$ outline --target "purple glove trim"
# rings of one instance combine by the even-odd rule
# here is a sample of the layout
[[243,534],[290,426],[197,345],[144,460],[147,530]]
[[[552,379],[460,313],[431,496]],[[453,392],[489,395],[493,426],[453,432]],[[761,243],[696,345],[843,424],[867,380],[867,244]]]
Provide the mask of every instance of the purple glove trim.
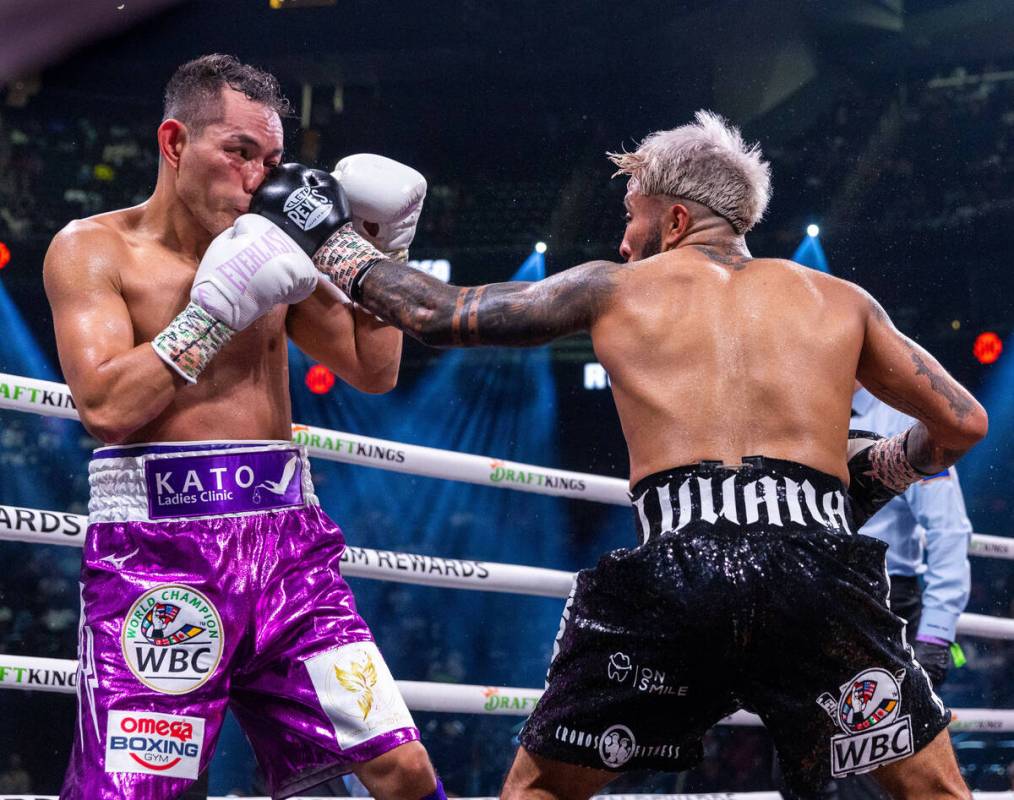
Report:
[[916,641],[920,642],[933,644],[945,647],[950,647],[951,642],[934,636],[921,634],[916,636]]

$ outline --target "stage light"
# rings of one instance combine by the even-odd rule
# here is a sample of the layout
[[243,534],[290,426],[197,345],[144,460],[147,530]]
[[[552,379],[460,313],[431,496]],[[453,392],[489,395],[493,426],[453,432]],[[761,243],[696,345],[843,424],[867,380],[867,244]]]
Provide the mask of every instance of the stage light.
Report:
[[987,331],[978,335],[973,346],[973,355],[980,363],[986,365],[994,363],[998,360],[1003,350],[1003,344],[1001,339],[995,332]]
[[818,225],[814,224],[809,224],[806,229],[807,235],[812,238],[819,236],[820,230]]
[[952,330],[957,331],[961,329],[961,323],[959,319],[954,319],[951,323]]
[[0,241],[0,271],[11,261],[11,252],[4,242]]
[[331,390],[335,383],[335,376],[325,365],[317,364],[308,369],[305,378],[305,382],[310,392],[318,395],[325,394]]
[[540,241],[536,243],[534,248],[536,253],[543,254],[547,251],[547,246],[545,242]]

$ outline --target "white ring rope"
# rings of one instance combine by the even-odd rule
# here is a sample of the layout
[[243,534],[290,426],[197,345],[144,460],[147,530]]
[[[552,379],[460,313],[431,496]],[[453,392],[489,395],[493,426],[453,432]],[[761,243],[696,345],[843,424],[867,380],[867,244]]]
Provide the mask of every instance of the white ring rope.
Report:
[[[413,474],[626,506],[630,503],[625,480],[560,470],[293,424],[293,441],[306,447],[310,456]],[[350,576],[435,586],[505,592],[561,598],[568,595],[574,575],[565,571],[383,551],[350,546],[343,560],[343,571]],[[542,690],[411,681],[396,682],[409,708],[418,711],[528,716],[541,696]],[[0,505],[0,540],[81,546],[88,518],[78,515]],[[72,660],[0,655],[0,688],[70,693],[76,692],[77,662]],[[62,384],[0,373],[0,407],[69,419],[79,419],[69,388]],[[987,709],[953,709],[952,731],[1014,732],[1014,711]],[[1014,640],[1014,621],[973,614],[962,614],[957,632],[967,635]],[[777,791],[691,795],[608,795],[600,800],[781,800]],[[1014,539],[974,534],[969,554],[1014,560]],[[760,718],[742,710],[721,721],[722,725],[761,726]],[[1014,792],[978,792],[972,796],[981,800],[1014,800]],[[51,800],[49,795],[4,795],[0,800]]]
[[[342,560],[342,572],[347,576],[439,587],[501,592],[544,597],[564,598],[569,596],[575,573],[559,570],[483,561],[458,559],[349,546]],[[88,517],[74,514],[0,505],[0,540],[82,547]],[[963,635],[997,639],[1014,639],[1014,620],[964,612],[959,618],[957,632]]]
[[[307,447],[309,455],[323,459],[398,472],[542,494],[566,497],[623,506],[630,506],[627,482],[618,478],[561,470],[489,457],[402,443],[293,423],[293,442]],[[79,419],[69,388],[64,384],[0,373],[0,408],[72,419]],[[969,551],[971,555],[1014,560],[1014,538],[973,534]]]
[[[510,716],[529,716],[543,693],[542,689],[412,681],[396,681],[408,707],[415,711]],[[15,689],[62,693],[75,693],[78,663],[74,660],[4,655],[0,657],[0,689]],[[965,708],[952,710],[953,718],[950,728],[954,731],[1014,732],[1014,710]],[[762,725],[760,718],[748,712],[739,711],[720,721],[719,725],[757,727]]]

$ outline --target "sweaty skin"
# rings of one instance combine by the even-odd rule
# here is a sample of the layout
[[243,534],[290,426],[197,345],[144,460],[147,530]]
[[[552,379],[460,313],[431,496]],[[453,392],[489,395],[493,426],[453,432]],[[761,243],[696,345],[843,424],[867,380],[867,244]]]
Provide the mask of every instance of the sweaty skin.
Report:
[[374,265],[360,283],[361,303],[422,341],[439,346],[532,345],[584,330],[590,333],[597,356],[609,374],[616,406],[629,450],[631,484],[652,473],[705,459],[737,464],[744,456],[761,455],[795,461],[849,481],[845,458],[852,388],[856,377],[873,393],[926,423],[912,430],[908,451],[913,464],[927,473],[948,465],[985,435],[985,411],[928,353],[896,330],[878,303],[857,286],[782,259],[754,259],[726,221],[694,202],[640,195],[635,186],[627,193],[628,226],[620,252],[631,263],[589,262],[535,283],[510,283],[464,288],[444,285],[431,277],[386,261]]
[[162,159],[155,194],[141,205],[72,222],[55,236],[46,258],[43,278],[53,311],[61,366],[87,429],[104,443],[233,439],[290,439],[291,425],[286,336],[353,386],[368,392],[388,391],[396,383],[401,350],[401,333],[344,304],[324,281],[308,299],[295,306],[278,306],[237,335],[219,352],[192,387],[160,360],[148,343],[186,306],[199,260],[211,239],[248,209],[250,197],[282,153],[282,128],[276,112],[232,90],[224,90],[222,118],[195,135],[173,119],[158,128]]

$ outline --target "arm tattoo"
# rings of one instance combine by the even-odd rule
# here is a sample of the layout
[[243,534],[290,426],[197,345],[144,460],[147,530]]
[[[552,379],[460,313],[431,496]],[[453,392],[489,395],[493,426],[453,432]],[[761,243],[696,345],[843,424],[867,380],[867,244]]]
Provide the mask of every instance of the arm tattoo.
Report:
[[962,397],[948,381],[939,369],[933,369],[923,360],[918,352],[913,350],[911,356],[916,368],[917,375],[928,375],[932,390],[947,399],[951,409],[959,420],[963,420],[972,412],[972,406],[967,397]]
[[589,329],[612,295],[617,272],[625,267],[609,262],[589,262],[536,283],[514,282],[471,287],[453,287],[405,265],[383,260],[370,269],[359,288],[362,305],[423,342],[434,346],[533,345]]

